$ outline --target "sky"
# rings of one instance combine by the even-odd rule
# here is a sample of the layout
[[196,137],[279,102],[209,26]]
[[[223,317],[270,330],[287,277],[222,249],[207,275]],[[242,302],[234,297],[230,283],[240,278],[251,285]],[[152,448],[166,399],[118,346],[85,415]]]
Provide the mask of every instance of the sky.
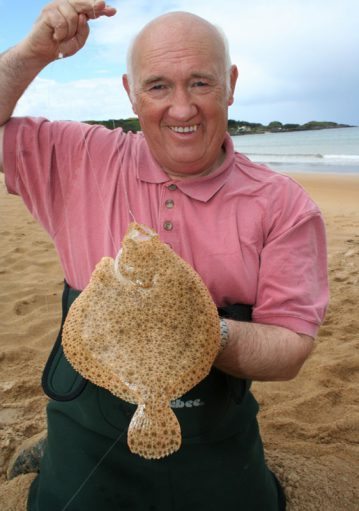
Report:
[[[266,124],[272,121],[301,124],[313,120],[359,125],[359,0],[151,0],[116,0],[107,2],[119,10],[114,17],[90,21],[91,32],[86,46],[74,57],[53,62],[41,72],[19,101],[14,115],[40,115],[50,119],[89,120],[102,120],[134,117],[131,106],[122,85],[121,77],[126,70],[126,53],[130,42],[143,25],[155,17],[169,11],[183,10],[200,15],[223,29],[228,38],[232,62],[238,66],[239,72],[234,104],[230,108],[228,118]],[[41,10],[48,2],[40,0],[0,0],[0,52],[17,43],[28,33]]]

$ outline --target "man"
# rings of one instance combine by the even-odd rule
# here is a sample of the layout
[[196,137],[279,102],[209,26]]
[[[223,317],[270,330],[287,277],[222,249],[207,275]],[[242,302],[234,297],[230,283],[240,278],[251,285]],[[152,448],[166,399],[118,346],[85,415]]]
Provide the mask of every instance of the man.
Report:
[[265,464],[256,418],[258,406],[249,389],[251,380],[286,380],[295,377],[313,348],[313,339],[322,320],[327,302],[326,254],[323,223],[318,208],[295,182],[235,153],[226,129],[228,106],[232,104],[238,69],[230,63],[225,41],[216,28],[203,19],[187,13],[171,13],[154,20],[139,33],[130,50],[128,74],[122,79],[144,134],[135,135],[84,124],[11,117],[16,102],[41,69],[59,56],[71,56],[84,46],[89,33],[88,20],[102,15],[111,16],[116,12],[102,2],[87,0],[57,0],[45,8],[28,37],[0,57],[0,159],[9,192],[21,195],[29,209],[53,238],[65,273],[64,312],[88,282],[95,265],[103,255],[115,256],[131,219],[148,225],[201,275],[222,315],[229,319],[222,321],[222,346],[209,377],[172,405],[181,423],[184,443],[178,452],[161,460],[145,460],[129,453],[124,436],[134,408],[78,376],[64,360],[61,347],[61,334],[45,369],[43,383],[49,396],[47,449],[41,463],[40,474],[31,487],[28,509],[32,511],[89,510],[223,510],[267,511],[284,509],[284,499],[277,481]]

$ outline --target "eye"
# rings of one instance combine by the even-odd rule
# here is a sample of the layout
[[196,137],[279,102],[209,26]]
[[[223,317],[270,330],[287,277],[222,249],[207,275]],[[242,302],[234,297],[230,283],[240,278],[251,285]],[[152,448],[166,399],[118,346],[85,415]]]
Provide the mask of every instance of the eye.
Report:
[[165,84],[159,83],[160,84],[155,84],[149,87],[149,90],[152,91],[160,91],[165,89],[166,88]]
[[193,82],[192,86],[195,87],[205,87],[209,85],[207,82],[201,80],[197,80],[199,81]]

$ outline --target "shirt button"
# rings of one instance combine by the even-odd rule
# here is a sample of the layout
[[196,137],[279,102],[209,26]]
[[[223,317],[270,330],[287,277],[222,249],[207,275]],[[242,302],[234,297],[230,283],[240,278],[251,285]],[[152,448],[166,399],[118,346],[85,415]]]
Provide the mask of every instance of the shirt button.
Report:
[[168,189],[173,191],[177,189],[177,185],[175,184],[170,184],[168,187]]
[[163,225],[164,229],[167,231],[171,231],[173,229],[173,225],[172,222],[168,221],[165,221]]
[[169,200],[166,200],[165,204],[168,209],[172,209],[174,206],[174,201],[171,199],[167,199]]

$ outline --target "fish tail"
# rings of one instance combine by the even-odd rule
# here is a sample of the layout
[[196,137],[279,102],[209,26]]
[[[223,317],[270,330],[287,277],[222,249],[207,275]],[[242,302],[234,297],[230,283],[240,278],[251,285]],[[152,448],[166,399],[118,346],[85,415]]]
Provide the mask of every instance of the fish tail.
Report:
[[156,407],[146,404],[140,404],[136,410],[129,425],[127,441],[131,452],[138,454],[143,457],[149,459],[158,459],[168,455],[178,450],[181,444],[181,431],[178,419],[170,407],[169,404],[161,407]]

